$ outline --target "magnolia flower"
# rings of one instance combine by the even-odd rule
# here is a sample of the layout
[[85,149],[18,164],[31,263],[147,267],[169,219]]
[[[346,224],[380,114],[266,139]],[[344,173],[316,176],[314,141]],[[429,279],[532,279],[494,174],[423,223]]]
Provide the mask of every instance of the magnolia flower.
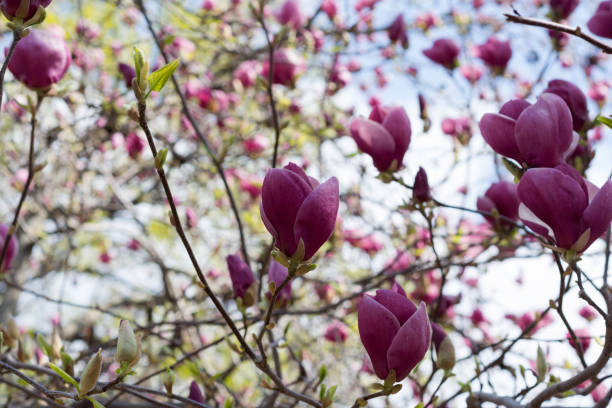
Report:
[[254,291],[255,285],[255,278],[249,266],[237,255],[230,255],[226,257],[226,261],[234,292],[234,298],[240,298],[245,306],[251,306],[255,300],[255,295]]
[[252,60],[248,60],[243,62],[235,69],[233,76],[240,81],[245,88],[251,87],[255,84],[257,76],[260,74],[261,69],[261,65],[258,61]]
[[607,38],[612,38],[612,0],[602,1],[599,5],[595,13],[587,23],[589,30],[595,34]]
[[[586,329],[575,329],[574,333],[581,347],[583,353],[586,352],[590,345],[591,337],[590,332]],[[575,342],[574,342],[570,333],[566,333],[566,337],[573,348],[577,350],[577,346]]]
[[45,89],[58,82],[63,78],[66,73],[71,62],[71,53],[66,43],[57,30],[48,29],[42,30],[36,29],[32,29],[30,33],[18,42],[13,55],[9,62],[8,67],[15,78],[30,88],[35,89]]
[[571,112],[561,97],[551,93],[544,93],[538,99],[536,103],[532,105],[522,99],[512,100],[503,105],[498,114],[487,113],[482,118],[479,125],[483,137],[493,150],[502,155],[533,167],[552,167],[560,163],[574,151],[579,139],[578,134],[573,133]]
[[133,159],[137,157],[141,154],[144,149],[145,145],[145,141],[135,133],[131,132],[133,133],[129,133],[125,141],[126,150],[131,158]]
[[[492,184],[486,192],[484,196],[479,197],[477,201],[477,207],[479,211],[492,213],[495,210],[498,214],[513,220],[518,220],[518,208],[520,204],[517,193],[517,185],[508,181],[501,181]],[[487,221],[493,226],[496,226],[497,222],[494,217],[486,216]],[[512,224],[505,220],[501,220],[499,224],[512,229]]]
[[304,17],[301,12],[299,8],[299,2],[296,0],[286,0],[276,14],[276,17],[279,23],[285,25],[289,25],[295,29],[300,29],[303,24]]
[[578,252],[584,251],[598,238],[604,234],[612,220],[612,181],[608,181],[599,189],[586,180],[573,168],[566,164],[561,164],[554,168],[540,168],[528,170],[523,176],[518,186],[518,195],[521,202],[519,209],[519,216],[524,223],[537,233],[553,240],[557,247],[574,250]]
[[510,41],[501,41],[492,36],[488,38],[486,42],[476,47],[476,56],[483,60],[484,63],[490,68],[502,71],[506,68],[506,66],[512,55],[512,50],[510,46]]
[[418,308],[407,298],[401,294],[391,290],[378,290],[374,297],[366,295],[361,299],[358,308],[358,327],[361,340],[371,360],[374,371],[379,378],[386,379],[391,370],[395,371],[396,381],[400,381],[405,378],[416,365],[422,360],[430,346],[432,335],[432,328],[423,302]]
[[460,50],[456,43],[450,39],[438,39],[433,44],[431,48],[423,51],[423,54],[431,60],[447,68],[452,69],[457,65],[457,57],[459,54]]
[[25,15],[17,16],[17,13],[19,9],[21,4],[24,0],[0,0],[0,9],[7,19],[12,21],[16,18],[21,18],[25,22],[26,22],[33,17],[39,6],[44,8],[48,7],[52,0],[29,0],[29,6],[26,11]]
[[549,2],[551,9],[553,13],[553,17],[558,20],[567,19],[571,13],[575,10],[579,3],[579,0],[550,0]]
[[372,111],[368,119],[358,117],[353,119],[350,124],[350,129],[351,135],[357,144],[359,149],[370,155],[373,159],[375,167],[381,172],[394,171],[402,167],[403,158],[410,142],[411,136],[411,130],[410,121],[403,108],[399,107],[383,107],[376,105]]
[[339,205],[339,193],[338,180],[334,177],[321,184],[312,177],[308,177],[302,169],[293,162],[281,169],[276,168],[268,170],[262,185],[262,200],[260,206],[260,214],[265,226],[274,238],[276,247],[287,256],[291,257],[296,253],[300,240],[304,246],[304,260],[311,258],[329,237],[333,231]]
[[[303,72],[306,68],[303,58],[292,49],[281,49],[274,52],[273,57],[273,74],[272,83],[288,86],[293,85],[297,76]],[[267,80],[269,75],[269,62],[267,59],[263,64],[261,75]]]
[[338,321],[334,321],[334,322],[328,325],[325,332],[324,337],[328,341],[336,343],[344,343],[348,338],[349,334],[348,327],[343,323]]

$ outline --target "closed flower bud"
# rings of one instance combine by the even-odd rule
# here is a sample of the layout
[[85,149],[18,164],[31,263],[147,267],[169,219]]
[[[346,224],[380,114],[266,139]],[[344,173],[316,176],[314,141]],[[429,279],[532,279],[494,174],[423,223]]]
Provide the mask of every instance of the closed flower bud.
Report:
[[430,345],[432,334],[432,330],[424,303],[417,308],[408,298],[392,290],[378,290],[375,297],[365,295],[361,300],[358,307],[358,327],[361,340],[372,362],[372,365],[377,376],[382,379],[386,379],[391,371],[395,371],[395,378],[398,383],[405,378],[410,372],[424,357]]
[[74,362],[72,358],[70,355],[62,351],[61,354],[62,366],[63,370],[71,376],[74,376]]
[[34,355],[34,345],[32,340],[29,335],[25,335],[18,340],[17,357],[19,361],[25,363],[30,361]]
[[99,349],[97,353],[90,359],[85,368],[81,376],[79,386],[79,397],[82,397],[95,388],[97,382],[100,375],[102,362],[101,349]]
[[595,34],[607,38],[612,38],[612,0],[602,1],[599,5],[595,13],[587,23],[589,30]]
[[7,19],[12,21],[16,18],[20,18],[24,23],[34,16],[39,6],[45,8],[50,4],[52,0],[29,0],[29,5],[30,6],[24,7],[27,0],[0,0],[0,9]]
[[388,34],[390,41],[394,43],[397,42],[401,44],[404,49],[408,48],[409,41],[404,20],[403,15],[399,14],[393,22],[388,29]]
[[52,361],[58,361],[61,357],[62,341],[57,326],[54,326],[51,337],[51,350],[50,357]]
[[444,370],[447,371],[451,370],[454,366],[456,361],[454,347],[449,337],[441,327],[435,323],[432,323],[432,338],[436,351],[437,356],[436,361],[438,366]]
[[[3,265],[0,265],[0,271],[5,271],[9,270],[16,255],[18,251],[18,243],[16,238],[14,234],[12,234],[10,241],[9,241],[4,260]],[[9,231],[9,227],[5,225],[0,223],[0,252],[4,244]]]
[[46,89],[58,82],[64,77],[71,63],[71,52],[58,30],[47,29],[32,29],[30,33],[19,41],[16,47],[8,66],[9,69],[16,79],[33,89]]
[[234,298],[236,299],[241,298],[243,307],[248,307],[254,304],[256,297],[255,289],[256,287],[254,275],[249,266],[237,255],[230,255],[226,257],[226,261],[228,268],[234,291]]
[[[274,285],[275,288],[279,288],[284,281],[288,275],[288,269],[279,263],[274,260],[271,260],[268,272],[269,282]],[[277,296],[276,301],[276,306],[283,308],[287,305],[291,298],[291,281],[289,281],[283,288]],[[269,290],[266,294],[267,299],[271,300],[273,295]]]
[[287,257],[293,257],[298,251],[298,243],[302,240],[304,247],[303,261],[310,259],[332,234],[336,221],[339,204],[339,193],[338,180],[334,177],[321,184],[313,178],[307,176],[303,170],[293,162],[281,169],[276,168],[268,170],[262,185],[262,200],[260,206],[260,214],[264,224],[274,238],[276,247]]
[[118,65],[118,69],[122,76],[123,76],[127,89],[131,89],[132,85],[132,81],[136,78],[136,72],[135,68],[130,65],[123,63],[119,63]]
[[456,43],[450,39],[437,39],[433,44],[431,48],[423,51],[424,55],[431,60],[449,69],[453,69],[457,64],[457,60],[460,50]]
[[121,364],[127,364],[128,366],[132,366],[136,364],[140,358],[140,342],[134,333],[128,320],[121,320],[120,324],[115,359]]
[[9,346],[14,346],[21,337],[19,329],[14,319],[10,317],[6,324],[6,327],[2,330],[4,335],[4,342]]
[[168,395],[172,394],[173,385],[175,380],[175,375],[173,371],[168,368],[164,374],[162,376],[162,382],[166,391]]
[[[496,213],[510,219],[514,220],[518,220],[518,213],[519,201],[517,193],[517,185],[508,181],[501,181],[492,184],[486,192],[484,196],[479,197],[477,201],[477,207],[479,211],[492,213]],[[500,220],[490,216],[484,216],[493,227],[502,227],[510,230],[514,226],[506,220]]]
[[192,381],[190,385],[190,389],[188,398],[193,401],[200,403],[205,403],[204,398],[202,393],[198,385],[195,381]]
[[392,172],[401,168],[403,164],[403,159],[411,141],[411,125],[408,117],[402,107],[388,107],[375,106],[368,120],[360,117],[353,118],[350,124],[350,132],[359,149],[372,157],[374,165],[381,173]]
[[606,181],[600,190],[585,179],[573,168],[565,163],[553,168],[540,168],[528,170],[523,176],[518,186],[518,195],[521,202],[519,208],[519,215],[522,221],[536,233],[554,240],[557,247],[574,250],[579,253],[587,249],[592,243],[606,232],[612,220],[612,181]]
[[413,188],[413,200],[420,202],[423,202],[431,200],[430,186],[429,187],[427,174],[423,168],[420,166],[415,178]]
[[494,37],[489,37],[485,43],[476,47],[476,56],[483,60],[484,63],[490,68],[496,71],[500,72],[504,71],[512,55],[512,50],[510,46],[510,41],[501,41]]

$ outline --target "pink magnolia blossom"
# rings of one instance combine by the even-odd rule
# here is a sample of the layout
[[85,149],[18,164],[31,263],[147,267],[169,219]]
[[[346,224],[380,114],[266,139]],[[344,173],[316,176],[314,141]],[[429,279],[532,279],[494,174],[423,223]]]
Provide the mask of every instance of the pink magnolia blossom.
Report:
[[45,89],[58,82],[64,77],[71,63],[71,54],[66,43],[57,30],[46,28],[48,29],[32,29],[28,35],[20,40],[17,45],[8,66],[9,69],[16,79],[23,83],[30,88],[37,89]]
[[263,182],[260,212],[264,224],[275,240],[275,246],[288,256],[293,256],[297,250],[299,241],[303,241],[305,250],[304,259],[310,259],[330,236],[333,231],[336,220],[339,204],[339,193],[338,180],[334,177],[321,184],[312,177],[308,177],[302,169],[293,162],[281,169],[276,168],[268,170]]

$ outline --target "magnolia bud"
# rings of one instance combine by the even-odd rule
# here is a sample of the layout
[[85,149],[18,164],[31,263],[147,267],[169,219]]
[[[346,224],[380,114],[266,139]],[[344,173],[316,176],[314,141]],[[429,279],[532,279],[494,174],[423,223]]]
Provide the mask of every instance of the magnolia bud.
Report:
[[25,363],[30,361],[34,354],[34,351],[32,341],[30,337],[26,335],[22,338],[18,340],[17,358],[21,362]]
[[51,341],[51,349],[50,358],[54,361],[59,360],[61,357],[62,341],[57,327],[54,327],[53,329]]
[[428,178],[425,170],[420,166],[414,181],[413,192],[413,199],[420,202],[429,201],[432,197],[431,198],[430,188],[428,182]]
[[20,333],[16,323],[14,319],[10,318],[6,324],[6,328],[3,329],[4,335],[4,340],[6,344],[10,347],[14,346],[20,337]]
[[101,349],[99,349],[97,353],[90,360],[87,364],[82,374],[80,379],[79,390],[79,397],[82,397],[95,388],[98,379],[100,375],[102,362]]
[[68,354],[63,351],[62,350],[60,354],[61,356],[62,366],[63,370],[71,376],[74,377],[74,362],[72,358]]
[[140,341],[135,335],[128,321],[126,320],[121,320],[120,324],[115,359],[121,364],[125,363],[129,366],[135,365],[138,361],[140,357]]
[[169,395],[173,394],[172,393],[173,384],[175,379],[175,375],[174,375],[173,371],[168,368],[162,377],[162,382],[168,394]]
[[455,352],[454,347],[448,335],[442,341],[439,346],[437,350],[437,365],[444,370],[447,371],[451,370],[454,367],[456,359],[455,358]]

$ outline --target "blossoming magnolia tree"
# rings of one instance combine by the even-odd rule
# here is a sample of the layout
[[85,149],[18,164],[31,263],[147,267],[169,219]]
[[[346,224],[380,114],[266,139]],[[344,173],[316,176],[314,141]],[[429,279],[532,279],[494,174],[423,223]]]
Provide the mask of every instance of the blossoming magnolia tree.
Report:
[[612,398],[612,293],[609,282],[612,209],[610,73],[612,2],[565,0],[480,1],[298,0],[117,1],[1,0],[7,49],[0,74],[0,325],[0,404],[23,407],[291,407],[295,406],[508,407],[608,406]]

